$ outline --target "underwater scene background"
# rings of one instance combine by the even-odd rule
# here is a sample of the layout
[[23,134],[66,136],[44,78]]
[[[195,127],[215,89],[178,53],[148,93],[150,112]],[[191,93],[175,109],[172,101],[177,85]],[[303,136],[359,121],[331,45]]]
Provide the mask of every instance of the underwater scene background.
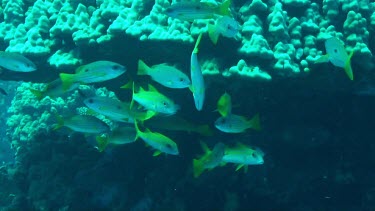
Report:
[[1,104],[0,177],[0,210],[128,210],[133,211],[166,210],[289,210],[293,211],[338,210],[375,210],[375,142],[375,73],[373,53],[375,49],[375,2],[367,0],[254,0],[208,1],[144,0],[1,0],[0,33],[0,100]]

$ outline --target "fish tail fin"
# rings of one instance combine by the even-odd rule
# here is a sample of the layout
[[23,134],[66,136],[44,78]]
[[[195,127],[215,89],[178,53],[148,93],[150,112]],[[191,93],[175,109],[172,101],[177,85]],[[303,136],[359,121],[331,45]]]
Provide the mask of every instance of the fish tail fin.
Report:
[[148,71],[150,68],[143,60],[139,60],[138,63],[138,68],[137,75],[148,75]]
[[147,110],[144,116],[141,120],[144,121],[150,119],[156,115],[158,113],[156,112],[151,110]]
[[135,84],[133,81],[132,86],[132,97],[130,105],[130,109],[132,109],[134,104],[134,100],[135,88]]
[[122,89],[132,89],[133,88],[132,84],[133,86],[133,82],[134,81],[130,80],[128,82],[120,87]]
[[230,5],[231,7],[231,0],[227,0],[223,2],[219,7],[217,12],[219,15],[226,16],[231,16]]
[[211,41],[216,45],[219,37],[219,33],[217,31],[216,26],[212,24],[208,24],[208,34]]
[[205,142],[201,141],[200,142],[201,148],[202,148],[205,154],[207,154],[211,152],[211,151]]
[[237,171],[241,169],[241,168],[245,166],[245,164],[241,164],[237,165],[235,172],[236,171]]
[[198,178],[203,172],[204,170],[204,166],[202,161],[201,163],[201,161],[197,159],[193,159],[193,170],[194,178]]
[[252,129],[259,131],[261,130],[260,120],[259,113],[255,114],[253,118],[248,121],[248,122]]
[[62,116],[57,114],[55,114],[55,116],[57,120],[57,124],[52,128],[53,130],[57,130],[64,126],[64,121]]
[[99,151],[99,152],[103,152],[106,148],[108,145],[108,136],[96,136],[97,147]]
[[344,69],[346,73],[350,80],[353,80],[354,79],[353,74],[353,72],[351,66],[351,59],[354,53],[354,49],[349,55],[347,61],[346,59]]
[[136,135],[134,140],[137,140],[139,138],[139,134],[141,131],[139,129],[138,125],[137,120],[134,120],[134,123],[136,131]]
[[193,52],[193,53],[197,54],[199,50],[198,47],[200,43],[202,37],[202,33],[200,33],[196,41],[195,46]]
[[158,150],[156,150],[153,154],[154,157],[159,156],[161,153],[162,155],[162,152]]
[[319,57],[319,58],[314,61],[315,65],[317,63],[327,63],[328,62],[330,57],[329,56],[328,54],[324,55],[323,55]]
[[39,90],[33,89],[28,90],[39,100],[43,99],[44,97],[44,92]]
[[248,165],[243,164],[239,164],[236,169],[235,171],[237,171],[241,169],[243,166],[244,168],[244,173],[247,173],[248,169]]
[[66,91],[73,85],[74,81],[74,74],[60,73],[60,78],[62,82],[62,86],[64,91]]
[[204,136],[212,136],[213,134],[213,132],[209,126],[210,125],[202,125],[198,127],[197,130],[198,133]]
[[85,115],[95,116],[99,114],[98,113],[91,109],[87,109],[87,112],[86,110]]

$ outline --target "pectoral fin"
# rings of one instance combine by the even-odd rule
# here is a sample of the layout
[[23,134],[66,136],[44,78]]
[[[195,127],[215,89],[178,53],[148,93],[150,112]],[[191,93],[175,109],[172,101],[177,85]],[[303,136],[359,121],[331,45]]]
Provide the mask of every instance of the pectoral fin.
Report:
[[314,63],[325,63],[329,62],[329,58],[330,58],[328,54],[327,54],[325,55],[324,55],[320,57],[316,60],[315,61]]

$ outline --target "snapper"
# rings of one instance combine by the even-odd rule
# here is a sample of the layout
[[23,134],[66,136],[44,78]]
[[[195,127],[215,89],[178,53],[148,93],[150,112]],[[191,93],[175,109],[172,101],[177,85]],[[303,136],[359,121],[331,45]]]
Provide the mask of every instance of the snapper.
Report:
[[166,87],[171,88],[186,88],[190,86],[191,82],[187,75],[173,66],[172,66],[165,64],[160,64],[150,67],[141,60],[139,60],[138,63],[138,75],[149,75],[155,81]]
[[221,160],[225,163],[231,163],[238,164],[236,171],[237,171],[243,167],[245,167],[245,173],[247,170],[248,165],[260,165],[264,163],[264,158],[263,160],[264,155],[263,151],[258,148],[250,147],[240,143],[239,142],[236,146],[232,148],[228,147],[225,150],[224,155]]
[[37,69],[35,64],[30,60],[22,55],[17,53],[0,51],[0,66],[9,70],[17,72],[31,72],[36,70]]
[[175,114],[179,109],[179,105],[175,104],[173,100],[170,99],[164,95],[159,92],[156,88],[149,84],[148,86],[148,90],[144,90],[141,86],[138,92],[135,92],[134,87],[134,82],[133,84],[133,92],[132,99],[130,107],[132,107],[134,103],[134,101],[138,103],[142,106],[147,110],[155,111],[155,112],[164,114],[171,115]]
[[222,161],[222,159],[225,153],[225,146],[224,144],[220,142],[216,144],[212,150],[210,150],[206,144],[202,142],[201,141],[201,145],[205,153],[200,157],[196,159],[193,159],[193,169],[194,177],[196,178],[200,176],[205,170],[210,170],[220,165]]
[[109,61],[98,61],[83,65],[77,68],[75,74],[60,73],[60,77],[63,85],[62,85],[64,90],[68,90],[74,83],[84,84],[88,84],[101,82],[113,79],[121,75],[126,72],[126,68],[123,66],[117,63]]
[[231,14],[230,9],[231,1],[227,0],[218,5],[206,2],[197,2],[185,1],[173,4],[164,11],[170,17],[179,19],[184,21],[188,21],[192,22],[197,19],[209,19],[214,18],[218,15],[225,16],[230,16]]
[[123,127],[119,127],[115,129],[109,134],[98,136],[96,138],[97,143],[97,147],[100,152],[104,151],[109,145],[113,145],[114,146],[127,144],[132,143],[136,141],[136,131],[134,127],[129,126],[125,126]]
[[202,36],[202,32],[197,39],[195,46],[191,55],[191,80],[192,84],[190,88],[191,92],[192,91],[196,109],[200,112],[203,108],[203,106],[205,98],[205,85],[203,76],[197,55],[199,50],[198,47],[200,43]]
[[95,134],[108,132],[110,129],[108,125],[101,120],[93,116],[87,115],[75,115],[75,116],[64,118],[60,116],[57,116],[58,124],[53,127],[53,130],[56,130],[64,126],[76,132],[79,132],[89,134]]
[[327,54],[322,56],[315,61],[315,63],[321,63],[330,61],[333,65],[339,67],[344,68],[345,73],[346,73],[350,80],[354,80],[353,73],[351,66],[351,59],[354,53],[354,51],[350,52],[349,56],[344,46],[340,40],[335,37],[331,37],[326,40],[325,43],[326,52]]
[[153,156],[157,156],[163,153],[174,155],[178,155],[179,151],[176,143],[168,137],[160,133],[153,132],[148,129],[146,129],[143,133],[138,127],[138,125],[136,121],[135,123],[136,135],[135,139],[140,138],[146,143],[156,150],[153,155]]
[[150,118],[156,114],[155,112],[151,111],[142,111],[135,108],[130,108],[130,103],[122,102],[116,99],[111,98],[107,97],[101,97],[95,96],[97,97],[91,97],[84,100],[84,103],[88,108],[97,113],[105,116],[112,120],[127,123],[134,123],[134,119],[138,119],[142,121]]
[[226,91],[219,99],[217,103],[217,110],[220,114],[222,117],[226,117],[231,114],[232,106],[231,97]]
[[240,27],[239,26],[238,22],[233,18],[228,16],[222,16],[216,20],[215,24],[208,24],[208,33],[209,37],[214,44],[217,44],[218,39],[220,35],[224,36],[225,37],[232,38],[236,36],[239,32]]
[[249,120],[245,117],[233,114],[230,114],[229,116],[223,117],[218,118],[215,122],[215,127],[219,130],[223,132],[230,133],[240,133],[244,132],[248,129],[251,128],[258,131],[261,130],[259,114],[255,114],[253,118]]

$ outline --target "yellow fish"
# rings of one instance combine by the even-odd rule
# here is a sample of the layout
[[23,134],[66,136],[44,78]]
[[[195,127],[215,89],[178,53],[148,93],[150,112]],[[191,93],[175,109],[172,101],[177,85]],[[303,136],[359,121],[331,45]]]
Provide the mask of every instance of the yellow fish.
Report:
[[168,137],[164,135],[159,133],[153,132],[147,129],[144,132],[139,130],[137,122],[135,120],[136,138],[134,139],[140,138],[153,148],[157,150],[156,151],[153,155],[153,156],[157,156],[163,153],[174,155],[178,155],[179,151],[176,143]]
[[194,177],[196,178],[200,176],[204,171],[205,169],[210,170],[218,166],[222,161],[222,159],[225,153],[225,146],[224,144],[220,142],[218,143],[214,146],[213,150],[210,150],[206,144],[202,142],[201,141],[201,145],[205,153],[205,154],[200,157],[201,158],[193,159],[193,165]]
[[60,73],[60,77],[63,85],[62,85],[64,90],[68,90],[70,86],[74,83],[86,84],[95,83],[101,82],[113,79],[121,75],[126,72],[126,68],[123,66],[117,63],[109,61],[97,61],[89,64],[83,65],[77,68],[75,74]]
[[225,117],[231,114],[232,106],[231,100],[231,96],[227,93],[225,92],[219,99],[217,103],[217,110],[220,114],[221,116]]
[[225,151],[224,155],[221,160],[225,163],[231,163],[238,164],[236,171],[237,171],[243,167],[245,167],[245,172],[247,172],[247,169],[248,165],[262,165],[264,162],[264,158],[263,160],[264,155],[263,151],[258,148],[255,148],[244,145],[240,143],[238,143],[236,147],[230,148],[226,148]]
[[205,2],[196,2],[184,1],[177,3],[173,4],[164,11],[168,16],[173,18],[177,18],[184,21],[188,21],[192,22],[197,19],[209,19],[214,18],[219,15],[224,16],[230,16],[231,14],[230,10],[231,0],[225,0],[222,4],[216,5],[211,3]]
[[351,59],[354,53],[354,51],[353,51],[348,55],[344,46],[340,40],[335,37],[331,37],[325,41],[325,45],[326,51],[327,54],[322,56],[315,61],[315,63],[321,63],[330,61],[333,65],[339,67],[344,68],[345,72],[346,73],[350,80],[354,80],[353,73],[351,66]]

